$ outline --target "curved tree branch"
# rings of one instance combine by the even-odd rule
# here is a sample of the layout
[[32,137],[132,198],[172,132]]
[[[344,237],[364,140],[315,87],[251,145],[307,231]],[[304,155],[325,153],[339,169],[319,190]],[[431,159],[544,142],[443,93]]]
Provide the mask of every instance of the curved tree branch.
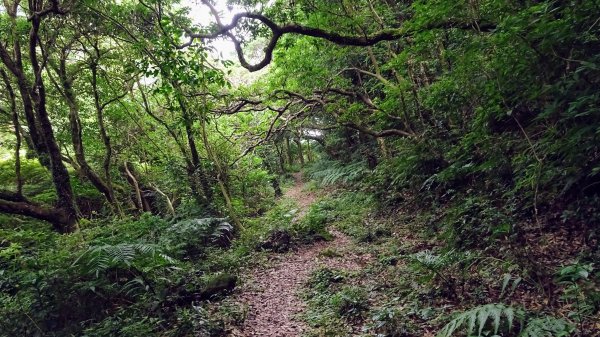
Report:
[[0,213],[4,213],[31,217],[49,222],[53,224],[56,230],[63,233],[68,231],[63,224],[71,221],[71,217],[69,213],[63,209],[41,205],[30,201],[23,196],[12,192],[0,190]]
[[[297,23],[291,23],[280,25],[260,13],[245,12],[234,15],[230,24],[224,25],[221,21],[219,14],[209,0],[201,0],[209,8],[217,24],[218,29],[209,33],[198,33],[186,28],[189,41],[178,47],[183,48],[190,46],[195,39],[214,39],[224,36],[230,38],[234,44],[240,62],[243,67],[251,71],[257,71],[267,66],[272,60],[274,50],[280,38],[287,34],[294,34],[324,39],[336,44],[346,46],[360,46],[364,47],[371,46],[383,41],[393,41],[412,36],[421,31],[436,29],[448,29],[453,28],[483,31],[492,31],[497,27],[493,24],[477,22],[456,22],[452,21],[433,23],[418,29],[409,29],[397,28],[383,29],[370,35],[344,35],[339,33],[318,28],[305,26]],[[242,45],[231,32],[236,28],[243,19],[259,21],[271,31],[271,37],[264,51],[264,58],[256,64],[249,64],[244,55]]]
[[414,137],[414,134],[403,130],[397,129],[387,129],[380,131],[375,131],[360,125],[353,123],[342,123],[342,125],[352,129],[354,129],[374,137],[376,138],[380,138],[394,136],[410,137]]

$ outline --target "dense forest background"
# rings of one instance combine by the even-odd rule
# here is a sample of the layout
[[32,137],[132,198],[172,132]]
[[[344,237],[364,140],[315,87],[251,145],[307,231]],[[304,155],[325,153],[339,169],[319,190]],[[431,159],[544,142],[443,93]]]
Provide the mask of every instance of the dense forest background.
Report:
[[[0,336],[226,336],[244,320],[243,307],[228,300],[250,270],[263,266],[272,256],[332,237],[326,228],[340,230],[372,259],[362,271],[349,273],[324,267],[314,272],[305,287],[309,336],[599,336],[600,282],[598,241],[600,214],[600,4],[595,0],[500,1],[496,0],[391,1],[245,0],[180,2],[176,0],[2,0],[0,14]],[[293,182],[292,173],[302,171],[310,189],[322,196],[301,220],[293,219],[294,205],[281,196]],[[230,42],[231,58],[223,43]]]

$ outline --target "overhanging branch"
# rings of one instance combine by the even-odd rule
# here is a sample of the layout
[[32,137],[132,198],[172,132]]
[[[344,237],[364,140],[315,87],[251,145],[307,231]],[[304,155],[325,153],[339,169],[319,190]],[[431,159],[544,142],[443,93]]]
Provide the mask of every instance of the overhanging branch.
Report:
[[62,227],[60,224],[66,223],[69,219],[68,213],[64,210],[60,208],[52,207],[35,203],[18,194],[8,191],[0,190],[0,213],[4,213],[31,217],[52,223],[57,230],[62,231]]
[[[257,71],[267,66],[272,60],[274,50],[280,38],[287,34],[294,34],[324,39],[336,44],[346,46],[357,46],[364,47],[371,46],[384,41],[393,41],[413,36],[418,32],[436,29],[448,29],[455,28],[459,29],[483,31],[489,32],[495,29],[497,25],[479,22],[461,22],[449,21],[430,24],[418,29],[412,29],[396,28],[384,29],[369,35],[346,35],[314,27],[310,27],[295,23],[290,23],[281,25],[276,23],[264,15],[257,13],[245,12],[234,15],[230,24],[223,24],[218,13],[209,0],[202,0],[203,5],[208,6],[217,24],[217,29],[209,33],[198,33],[188,29],[186,31],[189,41],[178,47],[183,48],[190,46],[195,39],[215,39],[221,37],[229,37],[234,44],[238,58],[242,66],[251,71]],[[271,31],[271,37],[264,51],[264,58],[256,64],[251,64],[246,60],[241,43],[235,37],[232,32],[243,19],[255,20],[260,22]]]

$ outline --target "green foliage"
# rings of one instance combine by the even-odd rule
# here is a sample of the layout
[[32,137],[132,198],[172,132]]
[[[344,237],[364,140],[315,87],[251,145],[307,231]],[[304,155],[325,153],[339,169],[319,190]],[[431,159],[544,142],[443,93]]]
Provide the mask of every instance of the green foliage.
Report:
[[80,267],[83,273],[94,275],[98,277],[103,274],[108,270],[113,268],[134,269],[140,270],[144,272],[151,268],[166,266],[174,264],[175,260],[163,253],[157,245],[151,244],[134,243],[136,244],[129,244],[105,245],[91,247],[82,254],[73,264]]
[[136,336],[140,333],[147,334],[152,334],[154,330],[154,325],[160,322],[159,320],[155,318],[139,316],[127,310],[119,310],[109,319],[102,320],[101,322],[94,324],[89,328],[85,329],[82,336],[96,337],[117,335],[122,336],[132,337]]
[[302,219],[292,225],[292,229],[299,240],[305,243],[308,243],[320,240],[330,240],[333,238],[326,229],[329,224],[329,218],[326,212],[323,211],[324,205],[319,202],[312,205]]
[[228,246],[233,235],[233,227],[226,218],[203,218],[201,219],[191,219],[178,222],[169,227],[161,238],[162,243],[176,254],[183,257],[193,257],[202,254],[205,248],[213,245]]
[[309,305],[309,309],[304,315],[309,324],[319,327],[320,332],[333,336],[342,336],[347,333],[348,323],[352,322],[359,321],[365,316],[369,309],[369,294],[364,288],[347,284],[351,280],[353,275],[346,271],[332,269],[325,267],[321,267],[312,272],[307,283],[307,291],[305,295]]
[[360,162],[348,164],[344,164],[336,161],[331,161],[321,160],[312,165],[311,167],[306,170],[306,174],[312,179],[318,181],[322,186],[332,185],[339,183],[347,184],[361,179],[368,171],[364,163]]
[[594,267],[593,263],[578,263],[573,264],[562,267],[558,272],[556,278],[557,283],[564,287],[561,299],[570,305],[572,309],[569,313],[569,317],[577,321],[580,325],[585,323],[588,320],[593,320],[593,318],[600,310],[600,293],[595,290],[600,279]]
[[492,201],[484,197],[467,197],[458,201],[447,210],[443,221],[445,225],[444,234],[449,244],[462,248],[482,247],[484,245],[488,245],[497,240],[504,239],[514,233],[514,228],[511,205],[507,205],[502,208],[497,208]]
[[[29,184],[34,185],[30,187],[30,193],[35,193],[36,190],[41,190],[46,189],[51,182],[49,172],[35,159],[28,159],[24,157],[21,157],[21,175],[23,180]],[[0,182],[2,182],[0,186],[5,189],[12,189],[15,184],[16,178],[14,167],[15,163],[14,156],[9,159],[0,161]]]
[[454,263],[459,260],[461,260],[469,256],[462,256],[465,254],[460,254],[453,250],[448,251],[438,255],[434,254],[432,251],[426,250],[411,255],[409,259],[417,269],[421,268],[427,270],[432,275],[430,276],[437,275],[444,276],[446,270]]
[[415,326],[408,316],[406,311],[401,308],[386,303],[380,308],[372,309],[373,313],[370,319],[370,323],[367,327],[370,331],[375,332],[377,337],[403,337],[417,334],[415,331]]
[[512,335],[520,337],[531,337],[535,336],[546,337],[558,337],[571,336],[574,330],[573,325],[562,319],[549,316],[535,317],[526,320],[526,313],[521,309],[516,308],[500,303],[483,305],[464,312],[459,314],[448,323],[436,336],[441,337],[447,337],[454,336],[459,331],[466,331],[468,336],[483,336]]
[[362,317],[369,307],[368,302],[368,294],[362,288],[350,287],[344,287],[338,292],[334,294],[330,300],[331,305],[335,308],[336,312],[341,316],[349,318],[358,318]]
[[540,318],[535,318],[528,321],[525,327],[519,335],[519,337],[558,337],[571,336],[574,331],[574,327],[565,320],[549,316],[545,316]]
[[404,189],[421,190],[430,190],[437,185],[432,185],[428,179],[432,177],[442,169],[447,166],[447,163],[441,155],[434,149],[442,147],[432,139],[422,143],[413,143],[406,140],[399,140],[397,144],[398,148],[397,154],[392,158],[382,161],[375,169],[372,176],[368,178],[367,182],[374,187],[375,194],[382,200],[392,204],[402,196],[398,193]]
[[368,212],[377,204],[371,195],[361,192],[344,192],[339,195],[324,199],[316,205],[322,214],[326,214],[330,224],[359,241],[366,242],[374,241],[376,239],[389,233],[389,228],[384,224],[371,224],[365,222]]
[[[180,282],[198,285],[199,289],[219,281],[220,274],[208,274],[204,271],[212,266],[198,259],[195,266],[169,256],[180,249],[174,246],[175,233],[167,222],[147,213],[138,219],[124,219],[119,221],[100,223],[93,221],[82,227],[81,233],[65,236],[43,231],[40,223],[27,223],[32,229],[21,223],[22,229],[18,231],[5,230],[0,248],[0,291],[1,311],[0,328],[5,333],[19,335],[61,335],[80,334],[87,336],[136,336],[140,333],[149,334],[172,332],[174,336],[188,323],[193,323],[198,331],[217,331],[204,325],[184,319],[186,309],[174,307],[173,303],[186,300],[185,293],[181,289]],[[224,257],[239,257],[230,253],[224,254],[222,248],[215,252],[208,250],[206,254],[214,254],[215,258],[208,258],[222,270],[229,268]],[[216,231],[200,231],[193,233],[205,235],[202,239],[214,246],[217,235],[209,236]],[[221,323],[204,312],[199,316],[194,316],[219,327]],[[165,306],[175,309],[160,315],[155,308]],[[197,247],[204,251],[207,247]],[[222,225],[221,221],[213,227]]]
[[[33,41],[34,5],[20,6],[13,21],[5,4],[0,15],[0,44],[4,50],[0,68],[9,74],[0,84],[0,208],[11,215],[0,215],[0,335],[101,336],[215,336],[226,332],[222,318],[194,302],[195,290],[265,261],[267,251],[288,251],[291,246],[332,238],[326,228],[334,226],[360,243],[361,248],[392,246],[386,253],[372,252],[375,264],[367,266],[386,274],[374,290],[396,299],[373,312],[374,332],[393,336],[416,335],[439,327],[431,313],[446,314],[450,308],[473,307],[452,320],[438,335],[484,335],[559,336],[592,334],[600,307],[598,253],[600,214],[600,30],[598,1],[395,1],[233,0],[227,4],[263,13],[277,24],[295,23],[333,33],[332,41],[344,36],[365,37],[382,33],[386,40],[367,47],[347,47],[300,34],[276,35],[278,43],[269,72],[250,78],[240,66],[218,55],[207,38],[182,48],[187,35],[217,32],[219,27],[194,23],[184,1],[94,2],[39,16],[40,34]],[[348,323],[367,318],[372,294],[345,272],[319,269],[309,281],[310,323],[326,335],[349,335]],[[23,217],[22,200],[3,191],[16,191],[16,143],[9,86],[16,90],[16,112],[22,138],[20,162],[23,196],[50,209],[70,200],[59,199],[51,170],[66,163],[80,221],[78,234],[61,236],[50,231],[50,225]],[[279,179],[310,161],[305,172],[315,185],[334,192],[305,211],[286,201],[274,204]],[[261,58],[269,26],[249,17],[228,32],[236,36],[250,63]],[[539,308],[551,294],[553,301],[529,321],[523,311],[504,304],[486,304],[490,299],[520,301]],[[47,164],[47,148],[59,149],[58,160]],[[115,201],[107,202],[98,181],[109,187]],[[41,63],[37,72],[28,48],[33,46]],[[239,216],[244,228],[234,234],[232,222]],[[279,235],[283,249],[265,247]],[[66,88],[75,94],[74,102],[67,102]],[[26,114],[31,97],[34,118]],[[123,165],[135,168],[132,179]],[[335,256],[338,251],[328,250],[321,256]],[[412,232],[397,232],[405,224]]]
[[475,259],[473,252],[462,252],[454,249],[437,254],[429,250],[420,251],[407,257],[411,269],[418,275],[418,279],[424,284],[428,285],[435,296],[442,296],[450,298],[454,298],[458,296],[465,296],[464,289],[468,277],[469,269]]
[[205,309],[200,306],[193,306],[188,308],[180,308],[176,314],[181,323],[176,328],[167,332],[166,336],[182,336],[191,335],[203,337],[224,336],[225,334],[225,328],[222,320],[216,319]]
[[[505,296],[509,297],[512,293],[513,294],[522,281],[522,277],[514,277],[513,279],[513,275],[509,274],[505,274],[502,281],[500,297],[501,298]],[[510,289],[509,287],[510,284]]]
[[509,332],[515,328],[515,325],[520,325],[524,317],[524,313],[520,310],[500,303],[495,304],[490,304],[479,306],[459,314],[448,323],[443,329],[438,332],[437,337],[448,337],[452,336],[461,329],[465,330],[469,336],[475,334],[475,336],[482,336],[489,335],[491,330],[493,335],[498,335],[499,331],[505,332]]
[[576,282],[582,280],[587,280],[590,276],[594,269],[593,264],[589,263],[590,264],[583,264],[577,263],[570,265],[566,266],[561,269],[558,274],[558,278],[559,282]]
[[310,287],[319,291],[326,291],[331,286],[344,280],[346,276],[344,272],[328,268],[319,268],[312,273],[308,282]]

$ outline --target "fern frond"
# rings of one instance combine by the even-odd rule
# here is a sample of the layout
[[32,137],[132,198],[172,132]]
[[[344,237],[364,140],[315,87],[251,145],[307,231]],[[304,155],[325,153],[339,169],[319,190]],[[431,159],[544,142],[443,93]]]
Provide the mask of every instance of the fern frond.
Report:
[[448,266],[459,258],[459,254],[453,249],[449,251],[438,255],[434,254],[432,251],[428,250],[421,251],[410,256],[410,260],[419,264],[427,269],[435,272],[444,267]]
[[206,247],[218,245],[224,246],[230,243],[234,233],[234,226],[229,223],[227,218],[200,218],[194,219],[184,220],[174,224],[167,230],[161,238],[161,244],[169,249],[169,251],[177,255],[194,256],[201,254]]
[[[507,297],[514,293],[519,284],[521,283],[522,279],[521,277],[514,277],[510,274],[504,274],[503,279],[503,281],[501,285],[501,289],[500,298],[502,298],[506,295]],[[512,281],[512,285],[507,293],[507,291],[506,291],[511,281]]]
[[519,336],[520,337],[563,337],[570,336],[575,330],[574,326],[562,319],[549,316],[538,318],[536,318],[529,321]]
[[220,239],[224,236],[231,234],[233,227],[226,218],[202,218],[198,219],[193,219],[181,221],[170,227],[167,234],[172,237],[179,237],[194,236],[204,238]]
[[338,183],[349,183],[360,179],[368,170],[364,162],[360,162],[345,164],[335,161],[321,161],[308,170],[307,173],[310,178],[317,181],[322,185],[332,185]]
[[85,274],[93,274],[97,277],[106,270],[115,267],[122,267],[129,268],[136,262],[146,259],[150,259],[152,264],[175,264],[176,260],[163,253],[159,246],[151,244],[136,243],[134,244],[100,245],[91,247],[78,258],[73,264],[73,266],[80,266]]
[[524,316],[523,312],[501,303],[490,304],[479,306],[458,315],[447,324],[435,337],[450,337],[461,328],[466,328],[467,335],[472,335],[477,327],[477,336],[482,336],[485,328],[491,328],[497,336],[503,322],[502,318],[506,318],[506,328],[509,332],[513,327],[515,318],[522,321]]

